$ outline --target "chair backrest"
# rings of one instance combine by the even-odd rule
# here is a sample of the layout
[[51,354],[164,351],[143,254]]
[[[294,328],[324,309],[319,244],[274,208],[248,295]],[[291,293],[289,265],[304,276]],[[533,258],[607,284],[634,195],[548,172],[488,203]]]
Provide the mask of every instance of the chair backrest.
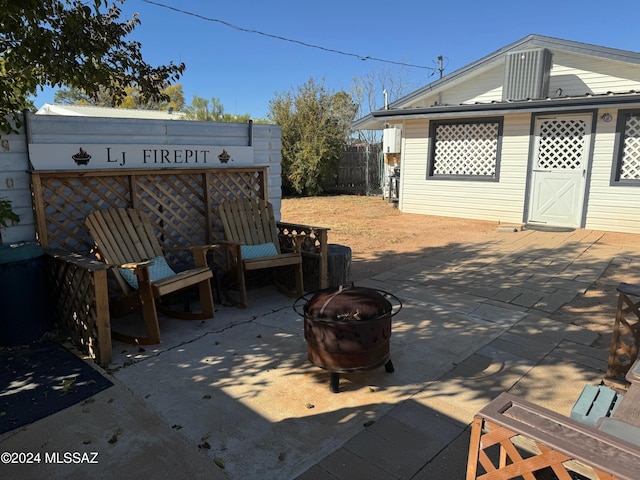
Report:
[[276,246],[277,252],[281,253],[279,241],[272,204],[261,199],[240,198],[224,201],[218,208],[222,222],[226,240],[232,242],[248,245],[256,245],[271,242]]
[[[109,208],[111,209],[95,210],[88,215],[85,221],[90,233],[96,244],[101,260],[108,264],[116,265],[147,260],[163,255],[163,253],[150,220],[144,213],[134,209],[122,208]],[[124,292],[129,293],[131,289],[120,273],[118,269],[113,269],[114,276]]]

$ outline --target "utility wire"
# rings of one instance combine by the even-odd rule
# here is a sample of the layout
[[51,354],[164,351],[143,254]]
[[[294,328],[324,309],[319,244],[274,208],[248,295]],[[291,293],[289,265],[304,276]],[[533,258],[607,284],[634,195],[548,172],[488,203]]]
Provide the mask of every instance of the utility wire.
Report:
[[304,46],[342,55],[354,57],[364,61],[368,60],[397,65],[414,68],[425,69],[434,72],[435,68],[420,65],[394,61],[374,57],[355,54],[308,43],[298,40],[288,38],[251,29],[244,28],[216,18],[208,17],[154,1],[150,0],[142,0],[143,2],[177,12],[183,14],[195,17],[206,21],[219,23],[233,29],[244,32],[260,35],[278,40],[290,42]]

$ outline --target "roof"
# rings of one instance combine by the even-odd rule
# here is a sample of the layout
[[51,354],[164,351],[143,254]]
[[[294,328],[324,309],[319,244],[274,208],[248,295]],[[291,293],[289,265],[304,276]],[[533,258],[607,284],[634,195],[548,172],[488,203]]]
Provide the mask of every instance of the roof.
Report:
[[380,122],[388,120],[447,117],[447,118],[468,116],[470,114],[477,115],[495,115],[518,112],[538,112],[548,110],[583,110],[587,108],[610,107],[620,107],[640,104],[640,91],[631,91],[624,93],[591,94],[580,96],[550,97],[542,99],[502,102],[496,102],[450,105],[443,105],[428,107],[402,108],[374,111],[367,118]]
[[606,103],[635,103],[640,101],[640,92],[629,92],[625,94],[587,95],[580,97],[556,97],[533,101],[480,103],[452,105],[440,105],[432,107],[406,108],[408,104],[427,94],[432,94],[449,86],[465,77],[481,71],[494,65],[509,53],[526,49],[545,48],[555,51],[564,51],[640,65],[640,53],[538,35],[531,34],[441,78],[389,104],[387,109],[373,111],[368,115],[355,121],[352,125],[354,129],[381,129],[385,120],[391,119],[428,117],[433,115],[440,116],[449,113],[464,113],[484,111],[495,114],[499,110],[505,111],[522,110],[538,110],[550,108],[577,107]]
[[86,116],[91,117],[118,118],[135,118],[146,119],[169,120],[178,120],[183,119],[185,113],[156,110],[132,109],[95,106],[89,106],[54,104],[45,103],[36,113],[36,115]]

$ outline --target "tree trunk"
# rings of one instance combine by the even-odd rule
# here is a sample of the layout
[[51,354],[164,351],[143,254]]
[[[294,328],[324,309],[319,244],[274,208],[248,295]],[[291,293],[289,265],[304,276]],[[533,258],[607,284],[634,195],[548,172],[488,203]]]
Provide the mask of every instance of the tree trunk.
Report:
[[350,283],[350,271],[352,255],[351,247],[335,244],[328,244],[328,287],[331,288]]
[[[350,247],[337,244],[327,244],[328,288],[334,288],[351,282],[350,271],[352,255],[352,251]],[[319,267],[319,263],[315,258],[313,262],[306,262],[303,264],[304,276],[304,289],[308,292],[319,290],[319,280],[320,276]]]

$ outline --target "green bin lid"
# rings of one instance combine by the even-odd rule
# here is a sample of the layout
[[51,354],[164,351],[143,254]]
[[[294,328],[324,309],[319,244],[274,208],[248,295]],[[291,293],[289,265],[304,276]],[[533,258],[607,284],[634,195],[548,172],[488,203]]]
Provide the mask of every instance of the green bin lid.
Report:
[[33,242],[21,242],[12,244],[0,245],[0,265],[27,260],[42,256],[44,253],[43,249],[37,244]]

